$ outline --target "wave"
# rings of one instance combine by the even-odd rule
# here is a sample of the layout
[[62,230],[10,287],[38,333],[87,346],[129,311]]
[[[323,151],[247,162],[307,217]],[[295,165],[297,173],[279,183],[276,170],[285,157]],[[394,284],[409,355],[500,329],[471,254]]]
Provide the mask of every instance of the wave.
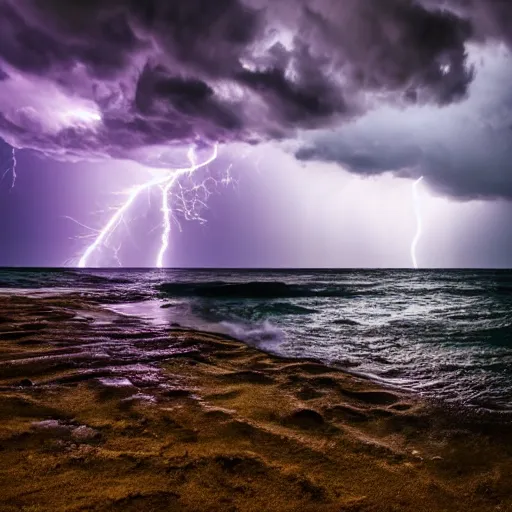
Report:
[[169,282],[158,285],[157,290],[165,297],[190,297],[224,299],[282,299],[308,297],[329,298],[353,298],[369,296],[380,297],[388,295],[392,297],[400,296],[425,297],[437,295],[442,295],[459,297],[508,296],[512,295],[512,287],[505,286],[483,287],[462,285],[458,286],[442,286],[414,287],[407,289],[378,285],[370,286],[366,283],[358,283],[330,284],[315,282],[300,284],[292,284],[276,281],[256,281],[243,283],[219,281],[197,283],[189,282]]
[[101,286],[127,285],[133,283],[129,279],[107,275],[101,275],[82,272],[74,270],[57,270],[51,269],[35,271],[28,269],[22,269],[18,270],[4,270],[0,271],[0,288],[15,288],[37,289],[42,287],[49,288],[58,288],[62,287],[73,288],[79,287],[88,288],[100,287]]
[[165,296],[172,297],[192,297],[226,299],[265,299],[311,297],[353,297],[361,295],[375,295],[376,291],[350,290],[345,287],[289,284],[282,282],[257,281],[245,283],[234,283],[219,281],[214,282],[194,283],[164,283],[158,286],[158,290]]
[[337,319],[332,321],[333,324],[336,325],[357,326],[362,324],[354,320],[343,318],[341,319]]
[[[207,322],[220,323],[224,321],[258,323],[270,318],[275,318],[289,316],[297,316],[314,314],[316,310],[292,304],[281,302],[270,302],[268,301],[257,303],[241,301],[227,303],[220,301],[213,301],[197,299],[190,301],[185,305],[180,306],[187,311],[184,313]],[[175,305],[170,307],[179,307]]]
[[257,326],[225,321],[220,323],[223,331],[237,339],[244,341],[249,344],[266,351],[273,352],[285,340],[284,332],[268,321],[265,321],[261,324]]
[[255,313],[261,315],[305,315],[315,313],[317,312],[317,310],[293,304],[281,302],[276,302],[272,303],[267,303],[261,304],[253,308]]

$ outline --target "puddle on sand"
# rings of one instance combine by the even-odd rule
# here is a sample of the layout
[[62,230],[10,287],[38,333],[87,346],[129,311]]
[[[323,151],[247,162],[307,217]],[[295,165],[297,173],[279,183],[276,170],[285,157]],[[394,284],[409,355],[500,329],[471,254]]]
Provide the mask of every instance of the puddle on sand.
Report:
[[125,303],[112,305],[106,305],[105,308],[119,315],[132,318],[142,319],[155,326],[167,326],[177,322],[183,321],[183,315],[178,315],[169,304],[174,305],[168,301],[164,301],[155,299],[138,302]]

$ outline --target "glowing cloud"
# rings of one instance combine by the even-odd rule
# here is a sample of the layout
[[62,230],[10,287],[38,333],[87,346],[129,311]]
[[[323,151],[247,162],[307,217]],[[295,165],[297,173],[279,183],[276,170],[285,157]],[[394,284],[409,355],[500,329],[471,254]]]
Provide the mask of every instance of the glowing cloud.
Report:
[[97,112],[84,109],[73,109],[63,113],[63,117],[72,121],[76,121],[83,122],[88,124],[102,121],[102,116]]

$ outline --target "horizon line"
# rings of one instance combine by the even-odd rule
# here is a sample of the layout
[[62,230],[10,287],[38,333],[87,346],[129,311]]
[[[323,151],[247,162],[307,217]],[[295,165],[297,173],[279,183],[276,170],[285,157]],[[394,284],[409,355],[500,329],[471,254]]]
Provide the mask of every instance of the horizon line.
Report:
[[26,266],[0,265],[0,270],[35,270],[80,271],[128,271],[132,270],[159,271],[178,270],[239,271],[373,271],[380,271],[384,270],[395,271],[409,271],[413,272],[430,271],[446,271],[469,270],[491,271],[494,270],[512,270],[512,267],[425,267],[421,268],[401,267],[212,267],[162,267],[162,268],[150,266],[130,267],[78,267],[56,266]]

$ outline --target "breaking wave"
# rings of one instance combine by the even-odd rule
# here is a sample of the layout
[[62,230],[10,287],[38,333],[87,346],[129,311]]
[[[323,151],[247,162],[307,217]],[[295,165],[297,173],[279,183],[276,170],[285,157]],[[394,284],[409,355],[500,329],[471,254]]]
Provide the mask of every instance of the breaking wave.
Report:
[[284,342],[285,336],[284,332],[269,321],[265,321],[256,326],[224,321],[219,324],[225,333],[256,347],[266,351],[272,352],[276,350],[280,344]]

